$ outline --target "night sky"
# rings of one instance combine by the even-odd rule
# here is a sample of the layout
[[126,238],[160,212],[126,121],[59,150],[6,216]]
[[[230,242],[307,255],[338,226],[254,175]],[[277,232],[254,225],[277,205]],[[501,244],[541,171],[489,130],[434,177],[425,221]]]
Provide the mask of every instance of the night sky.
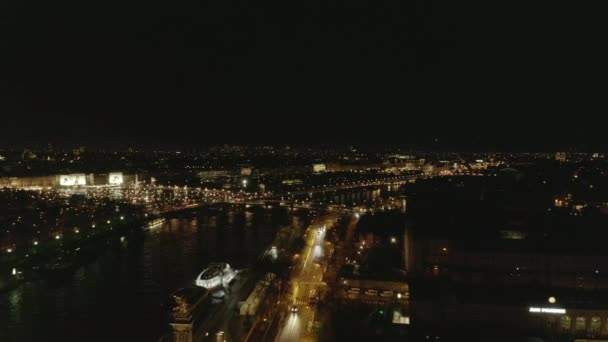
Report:
[[604,149],[608,146],[600,120],[608,111],[608,60],[606,7],[601,0],[570,2],[568,7],[513,3],[442,1],[323,0],[291,1],[130,1],[5,1],[0,4],[0,110],[1,116],[0,143],[12,145],[52,142],[59,144],[198,144],[224,142],[304,143],[315,142],[434,144],[448,148],[553,149],[562,148]]

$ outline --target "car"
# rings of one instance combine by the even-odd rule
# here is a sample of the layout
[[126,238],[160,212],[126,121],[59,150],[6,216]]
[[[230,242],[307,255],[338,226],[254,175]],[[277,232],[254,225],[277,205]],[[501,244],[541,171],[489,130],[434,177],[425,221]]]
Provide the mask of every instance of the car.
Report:
[[297,313],[298,311],[298,307],[295,305],[293,305],[291,309],[292,314],[293,313]]

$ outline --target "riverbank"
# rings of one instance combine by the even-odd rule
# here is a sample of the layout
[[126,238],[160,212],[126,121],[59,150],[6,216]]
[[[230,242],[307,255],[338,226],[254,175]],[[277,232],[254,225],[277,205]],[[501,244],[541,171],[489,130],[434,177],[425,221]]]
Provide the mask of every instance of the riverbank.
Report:
[[0,294],[14,289],[23,283],[51,277],[61,277],[94,260],[109,248],[118,247],[144,239],[144,228],[152,219],[135,217],[131,219],[125,219],[115,225],[99,229],[94,235],[77,237],[58,238],[44,246],[35,246],[25,254],[6,257],[0,262]]

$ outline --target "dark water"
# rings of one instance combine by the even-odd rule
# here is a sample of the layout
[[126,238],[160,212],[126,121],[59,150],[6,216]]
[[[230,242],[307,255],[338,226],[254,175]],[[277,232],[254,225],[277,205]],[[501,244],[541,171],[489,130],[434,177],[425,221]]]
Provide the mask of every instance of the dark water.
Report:
[[161,305],[170,293],[178,288],[189,285],[208,262],[223,261],[231,263],[235,268],[248,266],[271,242],[280,227],[291,224],[300,224],[300,219],[281,209],[254,212],[236,211],[224,211],[202,216],[169,220],[162,226],[148,233],[145,240],[109,251],[94,262],[77,270],[74,274],[58,279],[40,281],[26,284],[8,293],[0,295],[0,341],[156,341],[165,328]]

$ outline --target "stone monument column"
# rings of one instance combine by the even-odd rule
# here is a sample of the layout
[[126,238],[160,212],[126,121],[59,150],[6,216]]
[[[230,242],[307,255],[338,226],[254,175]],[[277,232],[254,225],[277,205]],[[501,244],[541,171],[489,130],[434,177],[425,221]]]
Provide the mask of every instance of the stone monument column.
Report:
[[188,288],[178,290],[173,296],[173,306],[171,311],[169,324],[171,327],[170,342],[194,342],[197,331],[196,322],[208,292],[202,288]]
[[171,336],[171,342],[193,342],[194,337],[193,336],[193,327],[192,323],[169,323],[172,329]]

